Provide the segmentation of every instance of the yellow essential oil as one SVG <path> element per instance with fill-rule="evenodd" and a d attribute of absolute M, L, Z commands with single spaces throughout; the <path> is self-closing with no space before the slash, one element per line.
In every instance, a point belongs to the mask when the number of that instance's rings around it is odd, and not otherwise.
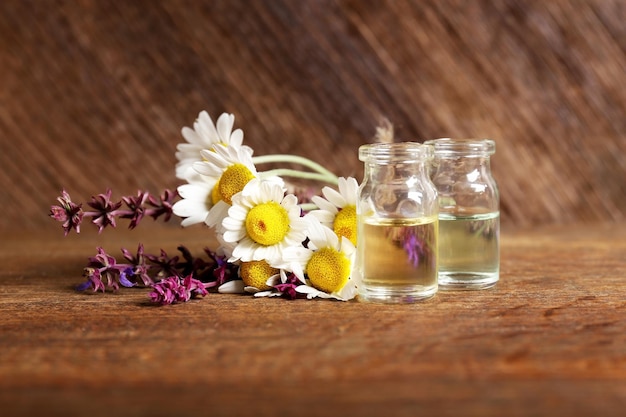
<path fill-rule="evenodd" d="M 437 292 L 437 250 L 438 220 L 436 215 L 414 219 L 406 218 L 380 219 L 376 218 L 367 218 L 359 222 L 362 235 L 361 244 L 358 248 L 361 261 L 361 281 L 359 285 L 360 297 L 368 301 L 404 302 L 428 298 Z"/>

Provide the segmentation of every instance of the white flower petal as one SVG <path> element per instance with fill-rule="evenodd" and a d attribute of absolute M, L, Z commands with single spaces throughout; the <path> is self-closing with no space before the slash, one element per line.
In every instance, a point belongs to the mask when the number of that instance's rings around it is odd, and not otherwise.
<path fill-rule="evenodd" d="M 271 290 L 267 290 L 269 291 L 264 291 L 258 292 L 253 295 L 256 297 L 277 297 L 282 295 L 282 292 L 275 291 Z"/>
<path fill-rule="evenodd" d="M 238 147 L 242 146 L 244 135 L 242 130 L 241 129 L 237 129 L 231 133 L 229 145 Z"/>
<path fill-rule="evenodd" d="M 249 211 L 243 207 L 242 207 L 238 205 L 234 205 L 236 206 L 231 206 L 228 211 L 228 216 L 240 222 L 245 221 L 246 218 Z"/>
<path fill-rule="evenodd" d="M 335 219 L 335 215 L 327 211 L 323 210 L 314 210 L 306 214 L 312 216 L 322 223 L 327 225 L 330 226 L 332 225 Z"/>
<path fill-rule="evenodd" d="M 258 288 L 251 286 L 245 286 L 244 289 L 245 292 L 248 293 L 254 294 L 259 292 L 260 290 Z"/>
<path fill-rule="evenodd" d="M 206 224 L 211 227 L 214 227 L 218 225 L 221 225 L 222 221 L 226 216 L 228 212 L 229 205 L 223 201 L 220 201 L 212 207 L 205 221 Z"/>
<path fill-rule="evenodd" d="M 332 296 L 328 294 L 306 285 L 301 285 L 296 287 L 295 291 L 304 294 L 306 294 L 308 299 L 312 299 L 316 297 L 324 298 L 329 299 L 327 298 L 332 298 Z"/>
<path fill-rule="evenodd" d="M 191 215 L 181 220 L 181 226 L 184 227 L 188 227 L 197 224 L 204 224 L 204 223 L 206 216 L 196 215 Z"/>
<path fill-rule="evenodd" d="M 178 187 L 177 190 L 181 198 L 197 202 L 205 202 L 208 198 L 211 193 L 212 189 L 208 184 L 186 184 Z"/>
<path fill-rule="evenodd" d="M 271 287 L 272 287 L 281 283 L 281 275 L 279 274 L 275 274 L 268 278 L 265 284 Z"/>
<path fill-rule="evenodd" d="M 357 181 L 354 177 L 350 177 L 346 178 L 340 177 L 338 180 L 338 185 L 339 191 L 346 201 L 348 205 L 356 205 L 356 202 L 358 194 L 359 185 Z"/>
<path fill-rule="evenodd" d="M 219 116 L 217 123 L 217 127 L 216 125 L 217 132 L 220 142 L 225 143 L 229 142 L 232 129 L 234 122 L 234 115 L 225 113 L 224 113 Z"/>
<path fill-rule="evenodd" d="M 356 283 L 354 279 L 350 279 L 339 292 L 336 292 L 330 295 L 342 301 L 347 301 L 352 299 L 356 297 L 357 293 Z"/>
<path fill-rule="evenodd" d="M 337 207 L 339 208 L 343 208 L 347 203 L 345 199 L 340 193 L 333 189 L 329 187 L 325 187 L 321 190 L 323 194 L 326 199 Z"/>
<path fill-rule="evenodd" d="M 229 231 L 238 232 L 243 230 L 245 233 L 244 225 L 244 221 L 228 216 L 223 219 L 223 220 L 221 224 L 225 230 L 225 231 Z"/>
<path fill-rule="evenodd" d="M 208 176 L 216 181 L 220 178 L 224 170 L 223 168 L 219 167 L 213 163 L 208 161 L 197 161 L 192 164 L 193 170 L 202 175 Z"/>
<path fill-rule="evenodd" d="M 312 198 L 311 196 L 311 201 L 318 206 L 319 209 L 333 213 L 336 215 L 338 212 L 338 208 L 333 204 L 327 200 L 322 197 L 318 196 L 313 196 Z"/>
<path fill-rule="evenodd" d="M 237 243 L 245 237 L 245 232 L 244 232 L 240 230 L 236 230 L 230 231 L 231 230 L 226 230 L 223 234 L 223 238 L 225 242 L 235 244 Z"/>
<path fill-rule="evenodd" d="M 225 283 L 218 287 L 218 293 L 235 294 L 239 294 L 244 293 L 244 288 L 245 286 L 242 280 L 233 280 Z"/>

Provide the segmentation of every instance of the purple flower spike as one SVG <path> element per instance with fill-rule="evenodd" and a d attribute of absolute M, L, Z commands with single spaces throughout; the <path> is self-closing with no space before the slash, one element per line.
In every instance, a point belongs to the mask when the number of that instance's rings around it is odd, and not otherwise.
<path fill-rule="evenodd" d="M 152 286 L 153 290 L 149 295 L 153 302 L 162 305 L 172 304 L 189 301 L 193 296 L 206 296 L 208 293 L 204 284 L 198 280 L 193 278 L 191 274 L 183 278 L 176 276 L 172 276 L 162 280 Z"/>
<path fill-rule="evenodd" d="M 53 219 L 63 223 L 64 233 L 66 237 L 72 229 L 76 229 L 76 233 L 80 233 L 80 227 L 83 217 L 82 205 L 73 203 L 68 193 L 64 189 L 61 196 L 56 199 L 60 204 L 60 206 L 51 206 L 50 215 Z"/>
<path fill-rule="evenodd" d="M 173 213 L 173 204 L 178 196 L 177 192 L 166 189 L 159 198 L 155 198 L 146 191 L 139 190 L 136 196 L 125 196 L 118 202 L 111 201 L 112 190 L 108 189 L 106 193 L 91 197 L 91 202 L 86 203 L 94 210 L 83 211 L 80 204 L 76 204 L 72 202 L 67 192 L 63 189 L 61 197 L 56 198 L 61 205 L 51 206 L 50 215 L 53 219 L 62 222 L 66 235 L 74 228 L 78 234 L 80 224 L 84 218 L 92 218 L 91 222 L 97 226 L 100 234 L 107 226 L 116 227 L 116 218 L 130 219 L 129 228 L 134 229 L 144 217 L 149 216 L 156 219 L 163 216 L 165 221 L 169 221 Z M 120 208 L 124 202 L 127 208 Z"/>

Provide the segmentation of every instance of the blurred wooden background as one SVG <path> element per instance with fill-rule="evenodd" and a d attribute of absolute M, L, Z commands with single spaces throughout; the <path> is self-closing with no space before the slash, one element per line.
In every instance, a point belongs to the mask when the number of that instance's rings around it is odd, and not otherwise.
<path fill-rule="evenodd" d="M 382 116 L 394 123 L 398 140 L 422 140 L 439 137 L 491 137 L 498 143 L 493 168 L 501 190 L 503 226 L 522 226 L 558 222 L 625 221 L 626 214 L 626 3 L 622 0 L 521 1 L 511 0 L 458 1 L 260 0 L 178 1 L 50 0 L 3 0 L 0 4 L 0 231 L 12 228 L 61 228 L 46 215 L 63 187 L 79 202 L 112 186 L 115 196 L 134 193 L 139 187 L 154 192 L 180 184 L 174 177 L 175 145 L 181 141 L 180 128 L 191 125 L 202 109 L 216 118 L 222 111 L 236 114 L 235 126 L 244 129 L 246 143 L 258 154 L 286 152 L 304 155 L 324 163 L 338 174 L 361 176 L 362 169 L 356 153 L 358 145 L 370 141 Z"/>

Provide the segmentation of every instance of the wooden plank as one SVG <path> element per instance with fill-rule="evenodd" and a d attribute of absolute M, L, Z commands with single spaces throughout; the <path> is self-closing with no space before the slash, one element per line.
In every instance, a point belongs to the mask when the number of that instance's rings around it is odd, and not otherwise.
<path fill-rule="evenodd" d="M 210 294 L 207 298 L 161 308 L 148 305 L 146 289 L 130 289 L 108 294 L 82 294 L 74 292 L 84 260 L 100 244 L 113 253 L 120 246 L 134 248 L 138 241 L 145 241 L 148 251 L 173 248 L 183 241 L 195 252 L 212 243 L 205 229 L 142 229 L 75 236 L 64 239 L 48 233 L 12 235 L 0 242 L 0 311 L 0 405 L 7 415 L 202 415 L 396 415 L 464 415 L 477 416 L 586 415 L 621 416 L 626 402 L 626 225 L 606 224 L 547 228 L 506 232 L 502 237 L 502 278 L 496 289 L 479 292 L 441 292 L 429 301 L 406 306 L 324 301 L 258 299 L 248 296 Z"/>

